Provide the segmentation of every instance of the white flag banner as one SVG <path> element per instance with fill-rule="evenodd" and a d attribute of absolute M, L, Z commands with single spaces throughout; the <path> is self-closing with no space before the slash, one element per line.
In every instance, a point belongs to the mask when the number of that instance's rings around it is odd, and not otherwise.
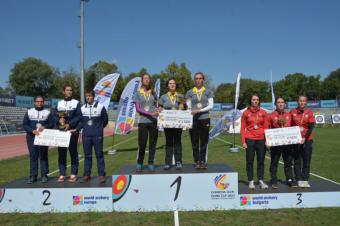
<path fill-rule="evenodd" d="M 134 101 L 137 94 L 141 86 L 141 79 L 140 77 L 136 77 L 132 79 L 131 79 L 125 87 L 120 98 L 115 129 L 115 134 L 120 134 L 124 135 L 129 133 L 132 131 L 135 119 L 136 112 L 135 103 Z"/>
<path fill-rule="evenodd" d="M 115 73 L 107 75 L 100 80 L 93 89 L 95 93 L 95 100 L 104 105 L 105 108 L 108 109 L 113 91 L 115 87 L 117 82 L 120 75 L 119 73 Z"/>
<path fill-rule="evenodd" d="M 274 112 L 276 108 L 275 103 L 275 96 L 273 87 L 272 74 L 272 70 L 271 73 L 271 87 L 272 101 L 272 109 Z"/>
<path fill-rule="evenodd" d="M 157 99 L 159 99 L 160 95 L 160 79 L 157 79 L 155 85 L 154 89 Z"/>
<path fill-rule="evenodd" d="M 239 99 L 240 85 L 241 72 L 239 72 L 237 78 L 236 86 L 235 95 L 235 103 L 234 107 L 235 111 L 237 110 L 238 100 Z"/>

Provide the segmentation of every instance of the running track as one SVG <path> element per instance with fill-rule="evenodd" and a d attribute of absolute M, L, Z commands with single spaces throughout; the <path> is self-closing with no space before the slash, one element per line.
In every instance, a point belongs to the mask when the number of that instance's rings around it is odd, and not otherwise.
<path fill-rule="evenodd" d="M 1 136 L 0 139 L 0 160 L 6 159 L 18 156 L 27 155 L 28 155 L 28 150 L 26 140 L 26 134 L 19 134 L 21 135 L 5 136 Z M 105 128 L 104 132 L 104 136 L 108 136 L 112 135 L 113 131 L 113 128 Z"/>

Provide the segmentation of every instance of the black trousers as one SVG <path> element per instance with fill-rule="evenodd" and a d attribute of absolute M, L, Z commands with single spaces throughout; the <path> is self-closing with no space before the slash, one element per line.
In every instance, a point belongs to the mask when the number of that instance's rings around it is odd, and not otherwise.
<path fill-rule="evenodd" d="M 191 130 L 190 128 L 189 134 L 190 132 L 191 141 L 192 145 L 194 162 L 199 162 L 197 161 L 206 162 L 206 159 L 207 147 L 209 139 L 210 119 L 204 119 L 202 120 L 193 120 L 193 126 Z"/>
<path fill-rule="evenodd" d="M 253 167 L 255 155 L 256 152 L 257 162 L 257 172 L 258 180 L 263 180 L 264 174 L 264 168 L 265 150 L 266 152 L 265 145 L 265 141 L 263 140 L 258 140 L 246 139 L 247 148 L 246 151 L 246 169 L 247 173 L 248 181 L 252 181 L 253 179 Z"/>
<path fill-rule="evenodd" d="M 277 181 L 277 171 L 279 162 L 281 155 L 282 155 L 284 163 L 284 170 L 287 182 L 289 179 L 293 179 L 292 165 L 293 155 L 293 146 L 291 145 L 286 145 L 282 146 L 270 147 L 271 155 L 270 171 L 271 177 L 271 183 L 276 185 Z"/>
<path fill-rule="evenodd" d="M 182 148 L 181 139 L 182 129 L 176 128 L 164 128 L 164 130 L 166 141 L 166 147 L 165 164 L 167 164 L 171 165 L 173 156 L 174 155 L 176 164 L 178 162 L 182 163 Z"/>
<path fill-rule="evenodd" d="M 63 147 L 59 147 L 58 150 L 58 159 L 60 174 L 61 175 L 65 176 L 66 175 L 67 161 L 67 150 L 69 150 L 71 159 L 71 173 L 72 175 L 76 175 L 78 174 L 79 160 L 77 147 L 78 141 L 79 133 L 76 133 L 71 135 L 69 147 L 67 148 Z"/>
<path fill-rule="evenodd" d="M 156 147 L 158 135 L 157 123 L 139 123 L 138 126 L 138 143 L 139 147 L 138 148 L 138 152 L 137 163 L 139 164 L 143 164 L 147 142 L 147 141 L 149 137 L 149 153 L 148 164 L 153 164 L 156 150 Z"/>
<path fill-rule="evenodd" d="M 309 140 L 304 143 L 306 144 L 300 144 L 294 145 L 294 168 L 295 178 L 298 182 L 300 180 L 304 181 L 308 181 L 309 180 L 310 168 L 312 153 L 312 147 L 313 141 Z"/>

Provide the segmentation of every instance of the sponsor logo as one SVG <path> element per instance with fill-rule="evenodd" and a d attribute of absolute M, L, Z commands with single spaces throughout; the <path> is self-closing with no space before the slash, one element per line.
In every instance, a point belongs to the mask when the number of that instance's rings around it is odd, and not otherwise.
<path fill-rule="evenodd" d="M 230 188 L 230 183 L 227 182 L 227 178 L 228 178 L 227 174 L 220 174 L 216 176 L 215 176 L 213 181 L 215 186 L 216 190 L 211 191 L 211 198 L 212 200 L 229 199 L 234 199 L 235 197 L 235 190 Z"/>
<path fill-rule="evenodd" d="M 226 174 L 222 174 L 220 175 L 215 177 L 215 180 L 214 178 L 216 188 L 221 189 L 219 190 L 224 190 L 230 185 L 226 183 L 227 174 L 226 176 Z"/>
<path fill-rule="evenodd" d="M 277 201 L 278 200 L 278 196 L 276 195 L 248 195 L 246 196 L 240 196 L 240 206 L 255 206 L 268 205 L 272 204 L 273 201 Z"/>
<path fill-rule="evenodd" d="M 251 204 L 251 196 L 240 196 L 240 205 L 242 206 L 246 206 L 246 205 L 250 206 Z"/>
<path fill-rule="evenodd" d="M 85 196 L 87 195 L 73 195 L 72 197 L 74 206 L 79 205 L 94 205 L 101 201 L 105 200 L 109 201 L 110 200 L 110 196 L 105 196 L 99 195 L 95 196 L 91 195 Z"/>
<path fill-rule="evenodd" d="M 113 202 L 117 202 L 118 200 L 122 198 L 128 189 L 131 181 L 131 175 L 114 175 L 112 179 L 113 182 L 112 187 L 112 194 Z M 134 192 L 137 193 L 140 191 L 137 189 L 133 189 Z"/>

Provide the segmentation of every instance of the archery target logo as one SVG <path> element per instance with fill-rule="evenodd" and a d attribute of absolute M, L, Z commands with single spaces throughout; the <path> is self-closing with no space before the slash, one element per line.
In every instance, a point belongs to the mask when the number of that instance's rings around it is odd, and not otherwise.
<path fill-rule="evenodd" d="M 118 200 L 122 198 L 128 189 L 130 185 L 132 175 L 114 175 L 112 181 L 113 181 L 112 188 L 112 192 L 113 202 L 117 202 Z"/>

